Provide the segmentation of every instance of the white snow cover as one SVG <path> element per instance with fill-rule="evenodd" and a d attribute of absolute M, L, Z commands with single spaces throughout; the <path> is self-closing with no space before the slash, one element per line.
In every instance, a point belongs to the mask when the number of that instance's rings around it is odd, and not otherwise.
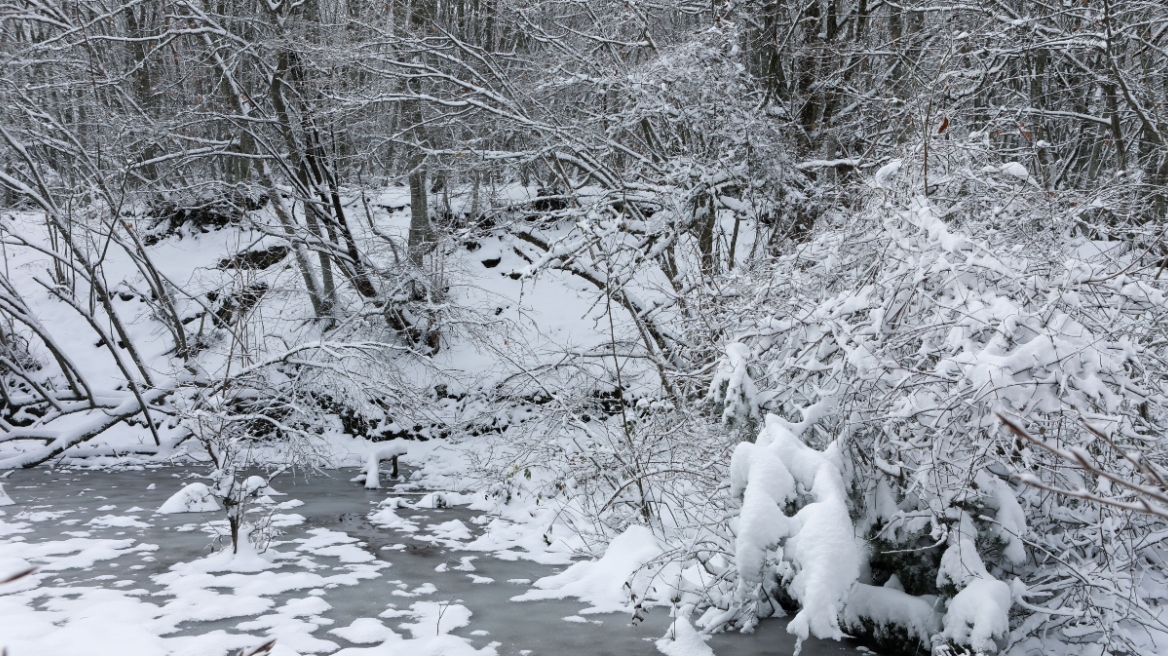
<path fill-rule="evenodd" d="M 630 612 L 632 605 L 627 590 L 631 588 L 639 593 L 644 589 L 634 579 L 634 575 L 647 563 L 662 553 L 662 547 L 648 528 L 634 525 L 612 540 L 603 557 L 598 560 L 576 562 L 559 574 L 537 580 L 532 590 L 511 599 L 515 601 L 533 601 L 574 597 L 592 605 L 582 610 L 580 614 L 615 612 Z"/>
<path fill-rule="evenodd" d="M 26 572 L 32 568 L 32 564 L 22 558 L 6 556 L 0 556 L 0 582 L 21 573 Z"/>
<path fill-rule="evenodd" d="M 414 622 L 401 625 L 415 638 L 422 638 L 438 634 L 448 633 L 452 630 L 469 626 L 472 613 L 466 606 L 455 603 L 424 601 L 420 601 L 412 604 L 408 613 L 414 618 Z M 381 615 L 387 617 L 395 615 L 399 611 L 388 611 Z"/>
<path fill-rule="evenodd" d="M 891 193 L 873 198 L 890 199 L 904 211 L 878 210 L 838 224 L 752 284 L 775 285 L 757 293 L 746 285 L 735 290 L 748 298 L 737 307 L 745 325 L 727 338 L 748 345 L 764 408 L 788 413 L 818 399 L 837 398 L 840 411 L 832 414 L 831 429 L 848 440 L 850 501 L 867 513 L 856 521 L 857 535 L 879 531 L 894 552 L 937 544 L 945 557 L 943 622 L 936 625 L 935 639 L 971 646 L 1001 645 L 1006 617 L 1011 620 L 1010 653 L 1072 653 L 1081 647 L 1053 648 L 1061 639 L 1055 626 L 1068 627 L 1067 640 L 1084 643 L 1123 634 L 1117 641 L 1153 642 L 1127 630 L 1125 620 L 1158 636 L 1163 586 L 1149 584 L 1151 562 L 1132 556 L 1130 535 L 1155 535 L 1162 528 L 1136 516 L 1121 518 L 1087 504 L 1081 505 L 1003 478 L 1009 470 L 1037 472 L 1044 481 L 1103 495 L 1119 494 L 1091 476 L 1079 476 L 1004 430 L 994 413 L 1012 417 L 1031 432 L 1066 445 L 1086 446 L 1094 437 L 1074 425 L 1082 418 L 1125 446 L 1097 461 L 1134 474 L 1121 460 L 1128 444 L 1163 452 L 1156 437 L 1163 414 L 1143 417 L 1140 403 L 1161 391 L 1146 392 L 1146 357 L 1163 358 L 1161 343 L 1144 339 L 1163 306 L 1164 279 L 1135 273 L 1137 254 L 1116 242 L 1059 237 L 1039 242 L 999 228 L 1026 219 L 1006 202 L 993 208 L 994 220 L 968 222 L 954 208 Z M 745 492 L 735 533 L 742 576 L 785 584 L 784 560 L 793 561 L 780 515 L 784 494 L 762 504 Z M 893 592 L 856 587 L 850 596 L 871 594 L 844 607 L 847 625 L 891 607 L 880 600 Z M 765 470 L 757 446 L 742 446 L 733 463 L 734 488 L 742 493 L 755 470 Z M 1015 194 L 1031 171 L 998 165 L 986 168 L 993 186 Z M 749 621 L 749 609 L 732 614 L 734 598 L 726 589 L 712 621 Z M 919 603 L 920 612 L 895 617 L 918 633 L 928 615 Z M 748 562 L 751 548 L 756 563 L 767 557 L 781 562 L 769 573 Z M 968 508 L 976 525 L 961 527 L 958 508 Z M 1021 609 L 1011 611 L 1004 582 L 1008 582 Z M 752 526 L 751 514 L 775 520 Z M 727 353 L 721 366 L 729 367 L 738 358 Z M 1022 601 L 1025 589 L 1040 591 Z"/>
<path fill-rule="evenodd" d="M 967 513 L 962 512 L 956 525 L 950 530 L 948 547 L 942 556 L 937 581 L 938 586 L 951 584 L 959 588 L 978 578 L 985 579 L 991 578 L 977 550 L 975 543 L 977 532 L 972 520 Z"/>
<path fill-rule="evenodd" d="M 387 563 L 348 563 L 342 558 L 333 568 L 314 561 L 318 555 L 306 545 L 285 553 L 268 552 L 274 563 L 255 553 L 245 541 L 238 556 L 227 549 L 193 562 L 180 562 L 149 578 L 161 589 L 155 594 L 143 589 L 118 589 L 120 582 L 98 586 L 90 583 L 45 585 L 45 574 L 71 576 L 100 567 L 116 567 L 134 563 L 155 562 L 174 554 L 161 554 L 158 546 L 125 539 L 76 537 L 38 541 L 0 540 L 0 577 L 36 564 L 41 572 L 4 586 L 0 598 L 0 643 L 14 656 L 38 655 L 71 656 L 156 656 L 236 653 L 240 648 L 253 649 L 272 637 L 278 640 L 274 656 L 333 652 L 340 647 L 334 642 L 314 637 L 311 633 L 331 620 L 321 617 L 330 604 L 311 593 L 277 602 L 273 597 L 292 591 L 352 586 L 378 575 Z M 194 623 L 244 619 L 231 630 L 218 629 L 192 633 L 186 629 Z M 88 580 L 114 579 L 111 574 Z M 117 526 L 104 529 L 116 533 Z"/>
<path fill-rule="evenodd" d="M 764 578 L 763 567 L 767 553 L 772 551 L 791 564 L 795 572 L 787 589 L 803 606 L 786 628 L 801 641 L 810 636 L 839 639 L 843 636 L 839 620 L 850 591 L 860 575 L 862 549 L 854 533 L 846 502 L 847 498 L 838 446 L 833 442 L 822 453 L 804 444 L 792 429 L 810 426 L 819 410 L 814 408 L 805 411 L 805 421 L 794 427 L 773 414 L 766 417 L 766 424 L 754 444 L 739 444 L 731 460 L 731 494 L 742 494 L 742 510 L 738 519 L 736 548 L 740 580 L 737 594 L 742 604 L 757 603 L 758 585 Z M 781 505 L 795 497 L 796 485 L 810 492 L 813 500 L 789 518 L 782 512 Z"/>
<path fill-rule="evenodd" d="M 1000 171 L 1004 174 L 1008 175 L 1036 186 L 1038 185 L 1037 181 L 1033 178 L 1027 168 L 1019 162 L 1009 162 L 1000 167 Z"/>
<path fill-rule="evenodd" d="M 195 482 L 186 486 L 167 500 L 156 512 L 162 514 L 195 513 L 219 511 L 220 507 L 206 484 L 199 482 Z"/>
<path fill-rule="evenodd" d="M 0 506 L 5 506 L 14 505 L 15 501 L 7 494 L 2 483 L 0 483 Z"/>
<path fill-rule="evenodd" d="M 950 601 L 943 621 L 944 629 L 943 636 L 958 644 L 969 645 L 976 653 L 996 652 L 999 646 L 997 640 L 1003 640 L 1009 630 L 1008 612 L 1012 604 L 1010 586 L 1004 582 L 993 579 L 978 578 L 973 580 Z"/>
<path fill-rule="evenodd" d="M 686 617 L 678 617 L 673 624 L 667 636 L 656 641 L 656 646 L 658 650 L 667 656 L 714 656 L 715 652 L 705 643 L 709 636 L 696 631 Z"/>
<path fill-rule="evenodd" d="M 222 549 L 202 559 L 177 565 L 173 569 L 177 572 L 201 573 L 222 572 L 254 573 L 270 569 L 278 566 L 272 562 L 271 557 L 258 552 L 250 539 L 250 534 L 255 530 L 251 524 L 243 524 L 239 530 L 238 543 L 233 547 L 229 543 Z"/>
<path fill-rule="evenodd" d="M 460 520 L 455 519 L 443 523 L 432 525 L 428 527 L 429 531 L 437 538 L 455 542 L 472 539 L 472 534 L 469 528 Z"/>
<path fill-rule="evenodd" d="M 789 535 L 788 519 L 779 508 L 795 497 L 795 483 L 793 477 L 775 451 L 754 443 L 744 442 L 737 446 L 731 461 L 731 495 L 743 497 L 738 526 L 738 538 L 735 546 L 739 573 L 745 583 L 758 584 L 761 580 L 763 565 L 767 552 L 777 546 L 781 540 Z"/>
<path fill-rule="evenodd" d="M 391 609 L 380 614 L 381 618 L 411 616 L 416 621 L 402 625 L 414 637 L 407 639 L 372 619 L 358 619 L 349 627 L 331 631 L 343 637 L 353 636 L 360 643 L 382 642 L 375 647 L 342 649 L 333 656 L 496 656 L 495 643 L 477 650 L 464 638 L 450 635 L 450 631 L 467 626 L 472 613 L 464 605 L 453 603 L 415 602 L 408 611 Z"/>
<path fill-rule="evenodd" d="M 726 358 L 719 365 L 711 383 L 709 399 L 715 402 L 720 402 L 723 408 L 722 415 L 725 421 L 738 421 L 758 415 L 758 391 L 747 370 L 751 352 L 747 345 L 736 342 L 725 347 Z"/>
<path fill-rule="evenodd" d="M 1006 543 L 1003 553 L 1010 562 L 1016 565 L 1024 563 L 1027 557 L 1023 540 L 1028 530 L 1025 513 L 1018 501 L 1014 491 L 1006 481 L 987 475 L 984 471 L 979 473 L 979 486 L 988 490 L 996 510 L 994 533 Z"/>
<path fill-rule="evenodd" d="M 873 181 L 875 186 L 885 187 L 889 182 L 901 169 L 904 161 L 900 159 L 893 159 L 879 168 L 873 176 Z"/>
<path fill-rule="evenodd" d="M 943 621 L 944 629 L 943 636 L 959 644 L 968 645 L 978 652 L 997 651 L 996 639 L 1004 639 L 1009 629 L 1008 613 L 1012 605 L 1012 597 L 1009 585 L 994 578 L 987 570 L 976 548 L 976 529 L 970 516 L 962 511 L 956 526 L 950 530 L 948 547 L 942 556 L 937 582 L 939 587 L 951 583 L 959 588 L 957 595 L 950 601 Z"/>
<path fill-rule="evenodd" d="M 416 523 L 401 517 L 395 512 L 395 508 L 408 507 L 400 505 L 401 500 L 396 498 L 391 498 L 382 502 L 380 509 L 369 515 L 369 521 L 375 525 L 383 528 L 406 532 L 414 532 L 418 530 Z"/>
<path fill-rule="evenodd" d="M 353 620 L 349 626 L 332 629 L 329 632 L 351 642 L 358 644 L 371 644 L 384 642 L 394 636 L 394 631 L 383 625 L 379 620 L 372 618 L 358 618 Z"/>
<path fill-rule="evenodd" d="M 941 630 L 941 615 L 938 611 L 939 604 L 935 597 L 919 597 L 907 594 L 902 590 L 887 585 L 880 587 L 857 583 L 850 593 L 844 615 L 844 627 L 858 631 L 862 626 L 862 620 L 867 620 L 880 627 L 902 627 L 910 635 L 928 644 L 931 637 Z"/>

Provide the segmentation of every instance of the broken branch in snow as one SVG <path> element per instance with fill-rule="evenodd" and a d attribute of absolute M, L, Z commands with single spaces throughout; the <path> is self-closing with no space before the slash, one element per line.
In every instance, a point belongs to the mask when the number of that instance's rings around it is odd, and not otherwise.
<path fill-rule="evenodd" d="M 23 440 L 41 440 L 48 443 L 41 448 L 0 460 L 0 469 L 27 468 L 36 466 L 64 453 L 67 449 L 97 437 L 110 428 L 142 413 L 144 404 L 150 404 L 164 397 L 170 390 L 152 389 L 143 392 L 140 397 L 128 396 L 117 405 L 109 408 L 94 410 L 96 416 L 70 428 L 60 430 L 49 428 L 15 428 L 7 432 L 0 440 L 4 441 Z"/>
<path fill-rule="evenodd" d="M 2 579 L 0 579 L 0 584 L 5 584 L 13 582 L 34 574 L 40 568 L 34 566 L 16 572 L 6 576 Z"/>
<path fill-rule="evenodd" d="M 245 648 L 240 649 L 237 653 L 237 656 L 266 656 L 272 652 L 277 641 L 273 639 L 253 649 L 249 650 Z"/>

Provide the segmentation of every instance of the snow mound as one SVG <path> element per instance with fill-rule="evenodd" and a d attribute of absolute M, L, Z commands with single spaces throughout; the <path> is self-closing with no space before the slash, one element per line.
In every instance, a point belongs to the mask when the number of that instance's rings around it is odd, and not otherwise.
<path fill-rule="evenodd" d="M 163 514 L 217 512 L 220 508 L 207 485 L 203 483 L 196 482 L 188 485 L 169 498 L 156 512 Z"/>
<path fill-rule="evenodd" d="M 1004 174 L 1018 179 L 1034 186 L 1040 186 L 1037 180 L 1032 176 L 1027 168 L 1019 162 L 1009 162 L 1000 167 L 999 171 Z"/>
<path fill-rule="evenodd" d="M 7 494 L 2 483 L 0 483 L 0 506 L 9 506 L 15 504 L 14 500 Z"/>
<path fill-rule="evenodd" d="M 656 641 L 656 646 L 658 650 L 667 656 L 714 656 L 714 652 L 705 642 L 709 637 L 695 630 L 685 617 L 678 617 L 673 624 L 667 636 Z"/>
<path fill-rule="evenodd" d="M 630 598 L 626 591 L 632 586 L 631 578 L 646 564 L 661 554 L 663 549 L 649 529 L 642 526 L 632 526 L 613 540 L 601 559 L 575 563 L 559 574 L 539 579 L 534 584 L 535 589 L 512 598 L 512 601 L 533 601 L 574 597 L 592 605 L 582 610 L 581 614 L 631 611 Z"/>
<path fill-rule="evenodd" d="M 114 515 L 103 515 L 90 520 L 85 524 L 103 528 L 149 528 L 149 524 L 139 521 L 135 515 L 128 515 L 124 516 Z"/>
<path fill-rule="evenodd" d="M 893 159 L 878 169 L 874 175 L 873 181 L 876 186 L 882 187 L 887 185 L 890 181 L 901 169 L 904 161 L 900 159 Z"/>
<path fill-rule="evenodd" d="M 230 544 L 225 545 L 223 549 L 203 558 L 187 563 L 181 563 L 171 568 L 173 571 L 186 574 L 202 574 L 220 572 L 253 573 L 280 567 L 255 549 L 250 539 L 250 535 L 255 528 L 250 525 L 244 525 L 239 528 L 238 542 L 234 547 Z"/>
<path fill-rule="evenodd" d="M 445 508 L 458 505 L 468 505 L 476 501 L 476 495 L 447 491 L 437 491 L 426 494 L 416 501 L 413 507 L 423 509 L 436 509 Z"/>
<path fill-rule="evenodd" d="M 943 636 L 959 644 L 970 645 L 977 653 L 992 653 L 997 651 L 999 646 L 997 641 L 1005 638 L 1009 630 L 1008 613 L 1012 603 L 1010 586 L 1001 580 L 979 578 L 972 581 L 950 601 L 944 620 Z"/>
<path fill-rule="evenodd" d="M 25 573 L 33 569 L 33 565 L 28 561 L 22 558 L 9 556 L 0 556 L 0 581 L 19 580 L 27 576 Z"/>
<path fill-rule="evenodd" d="M 377 620 L 373 618 L 358 618 L 353 620 L 349 626 L 332 629 L 328 632 L 355 644 L 369 644 L 380 643 L 390 639 L 397 634 Z"/>
<path fill-rule="evenodd" d="M 428 527 L 431 533 L 437 538 L 446 540 L 459 541 L 467 540 L 471 539 L 472 535 L 468 527 L 460 520 L 455 519 L 440 524 L 432 525 Z"/>
<path fill-rule="evenodd" d="M 443 634 L 421 639 L 402 640 L 400 636 L 390 639 L 375 647 L 342 649 L 332 656 L 498 656 L 494 643 L 477 650 L 466 639 L 448 634 Z"/>
<path fill-rule="evenodd" d="M 867 620 L 876 626 L 878 631 L 895 627 L 903 628 L 910 636 L 928 644 L 932 636 L 941 630 L 941 615 L 936 611 L 936 599 L 913 596 L 893 587 L 879 587 L 858 583 L 851 592 L 844 614 L 844 625 L 851 630 L 859 631 L 863 629 L 863 621 Z"/>
<path fill-rule="evenodd" d="M 360 644 L 381 643 L 374 647 L 341 649 L 332 656 L 497 656 L 496 642 L 477 650 L 464 638 L 452 635 L 450 631 L 467 626 L 472 612 L 461 604 L 430 602 L 417 602 L 407 611 L 391 609 L 381 613 L 380 617 L 393 617 L 412 616 L 415 622 L 402 625 L 414 638 L 408 640 L 375 620 L 367 618 L 357 619 L 348 627 L 333 629 L 331 633 Z"/>
<path fill-rule="evenodd" d="M 417 524 L 398 515 L 393 506 L 385 506 L 379 510 L 370 514 L 368 518 L 371 523 L 381 528 L 391 529 L 404 532 L 416 532 L 418 528 Z"/>
<path fill-rule="evenodd" d="M 446 634 L 456 629 L 465 627 L 469 625 L 472 612 L 464 605 L 454 603 L 423 601 L 412 603 L 409 614 L 414 618 L 415 622 L 403 624 L 401 628 L 408 630 L 415 639 L 438 635 Z"/>

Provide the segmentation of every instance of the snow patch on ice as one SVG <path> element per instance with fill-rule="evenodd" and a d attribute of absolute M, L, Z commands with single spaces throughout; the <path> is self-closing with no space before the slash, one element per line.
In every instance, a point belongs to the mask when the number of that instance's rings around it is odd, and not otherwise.
<path fill-rule="evenodd" d="M 667 656 L 714 656 L 714 652 L 705 642 L 710 637 L 697 631 L 685 617 L 677 617 L 666 636 L 656 641 L 656 646 L 659 651 Z"/>
<path fill-rule="evenodd" d="M 0 507 L 5 506 L 10 506 L 15 504 L 15 502 L 7 493 L 4 489 L 4 485 L 0 482 Z"/>
<path fill-rule="evenodd" d="M 591 605 L 581 614 L 631 611 L 631 606 L 626 583 L 636 588 L 633 577 L 645 565 L 662 553 L 662 547 L 649 529 L 642 526 L 630 526 L 625 532 L 613 539 L 605 553 L 600 559 L 574 563 L 561 573 L 537 580 L 533 589 L 511 599 L 515 601 L 533 601 L 574 597 Z"/>
<path fill-rule="evenodd" d="M 349 626 L 332 629 L 328 632 L 356 644 L 367 644 L 380 643 L 390 639 L 396 635 L 394 631 L 385 626 L 379 620 L 371 618 L 357 618 L 351 622 Z"/>
<path fill-rule="evenodd" d="M 219 511 L 220 507 L 206 484 L 199 482 L 195 482 L 186 486 L 169 498 L 156 512 L 162 514 L 195 513 Z"/>
<path fill-rule="evenodd" d="M 472 535 L 469 529 L 462 521 L 456 519 L 427 527 L 435 537 L 445 540 L 460 541 L 470 539 Z"/>
<path fill-rule="evenodd" d="M 138 520 L 136 516 L 132 515 L 121 516 L 113 515 L 104 515 L 92 519 L 86 524 L 102 528 L 112 528 L 116 527 L 125 528 L 148 528 L 149 525 Z"/>

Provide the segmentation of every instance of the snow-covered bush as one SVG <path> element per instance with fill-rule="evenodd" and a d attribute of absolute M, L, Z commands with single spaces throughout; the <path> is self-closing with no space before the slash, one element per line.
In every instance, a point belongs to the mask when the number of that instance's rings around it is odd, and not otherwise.
<path fill-rule="evenodd" d="M 731 495 L 742 499 L 741 510 L 737 518 L 735 551 L 738 580 L 729 614 L 711 610 L 698 624 L 716 626 L 733 618 L 742 627 L 751 628 L 758 617 L 764 615 L 761 604 L 774 596 L 773 584 L 779 581 L 788 595 L 801 607 L 787 628 L 801 642 L 809 636 L 838 639 L 844 636 L 839 621 L 850 591 L 860 575 L 862 547 L 853 532 L 843 474 L 843 464 L 838 446 L 834 442 L 820 452 L 804 444 L 796 434 L 813 422 L 816 413 L 810 408 L 804 424 L 796 427 L 771 414 L 755 443 L 739 443 L 731 462 Z M 794 505 L 800 506 L 795 513 L 783 512 Z"/>
<path fill-rule="evenodd" d="M 736 533 L 738 582 L 710 593 L 718 612 L 707 612 L 708 629 L 749 622 L 745 603 L 799 602 L 792 633 L 838 636 L 842 630 L 888 636 L 890 631 L 916 639 L 904 649 L 1021 653 L 1057 642 L 1151 654 L 1153 641 L 1139 627 L 1157 626 L 1162 593 L 1146 584 L 1161 561 L 1154 520 L 1060 496 L 1018 483 L 1020 474 L 1066 489 L 1113 494 L 1107 484 L 1006 431 L 995 412 L 1066 448 L 1081 449 L 1114 471 L 1132 473 L 1134 465 L 1100 444 L 1080 420 L 1157 463 L 1165 460 L 1159 438 L 1168 422 L 1164 410 L 1165 298 L 1148 230 L 1132 230 L 1126 240 L 1103 241 L 1088 224 L 1090 204 L 1057 204 L 1006 167 L 974 165 L 956 153 L 963 166 L 932 173 L 939 182 L 929 198 L 919 195 L 913 159 L 881 178 L 855 215 L 830 217 L 807 244 L 742 278 L 727 302 L 728 343 L 711 396 L 727 420 L 758 411 L 774 414 L 755 445 L 741 445 L 731 472 L 732 493 L 742 495 Z M 816 602 L 809 601 L 799 575 L 813 576 L 816 560 L 798 555 L 797 517 L 824 502 L 818 480 L 799 477 L 790 458 L 761 443 L 790 443 L 784 426 L 798 419 L 798 448 L 839 460 L 830 477 L 843 487 L 831 497 L 847 508 L 848 535 L 867 543 L 854 576 L 846 558 L 833 568 L 833 576 L 854 581 Z M 804 420 L 804 407 L 818 411 Z"/>
<path fill-rule="evenodd" d="M 744 344 L 736 342 L 726 346 L 724 359 L 719 361 L 707 399 L 719 410 L 722 420 L 732 428 L 737 428 L 746 439 L 752 439 L 758 430 L 759 421 L 758 391 L 748 371 L 750 349 Z"/>
<path fill-rule="evenodd" d="M 222 509 L 226 515 L 232 554 L 251 554 L 254 550 L 254 543 L 262 539 L 262 523 L 249 518 L 249 510 L 258 503 L 271 500 L 264 498 L 273 493 L 268 480 L 287 469 L 316 467 L 323 462 L 321 454 L 302 437 L 298 440 L 294 434 L 267 446 L 249 432 L 246 423 L 226 412 L 210 412 L 205 409 L 190 413 L 184 418 L 193 438 L 209 460 L 211 471 L 207 474 L 208 484 L 190 484 L 165 503 L 159 512 L 204 512 Z M 254 473 L 264 470 L 264 476 Z"/>

